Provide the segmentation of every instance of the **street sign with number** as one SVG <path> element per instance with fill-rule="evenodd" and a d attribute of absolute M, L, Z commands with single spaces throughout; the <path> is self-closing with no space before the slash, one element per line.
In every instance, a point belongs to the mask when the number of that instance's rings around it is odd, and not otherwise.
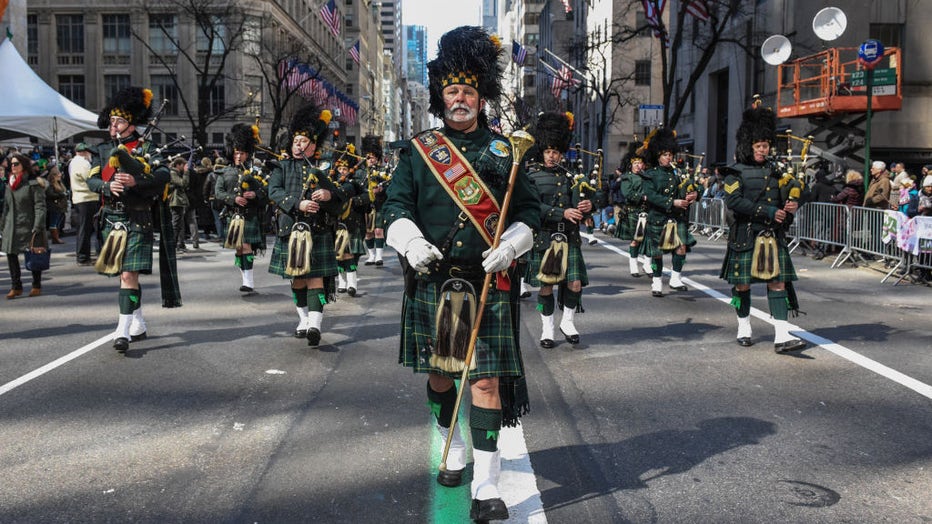
<path fill-rule="evenodd" d="M 874 70 L 873 86 L 896 85 L 896 69 L 892 68 L 882 68 Z M 860 70 L 851 73 L 851 87 L 862 87 L 866 86 L 867 70 Z"/>
<path fill-rule="evenodd" d="M 656 126 L 663 123 L 663 117 L 664 105 L 647 105 L 643 104 L 639 106 L 639 121 L 641 126 Z"/>

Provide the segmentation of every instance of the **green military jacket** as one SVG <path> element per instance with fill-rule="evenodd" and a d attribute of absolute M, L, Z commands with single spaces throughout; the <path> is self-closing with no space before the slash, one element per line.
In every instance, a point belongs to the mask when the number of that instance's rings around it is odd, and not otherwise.
<path fill-rule="evenodd" d="M 577 246 L 581 245 L 581 238 L 579 232 L 579 225 L 564 218 L 564 210 L 572 208 L 576 208 L 581 200 L 590 198 L 574 189 L 574 177 L 563 168 L 548 168 L 541 166 L 539 170 L 529 173 L 528 177 L 534 184 L 540 195 L 540 219 L 541 225 L 540 230 L 536 232 L 534 249 L 538 251 L 546 250 L 550 243 L 552 233 L 560 232 L 564 233 L 570 243 Z"/>
<path fill-rule="evenodd" d="M 154 155 L 145 160 L 149 167 L 149 173 L 134 175 L 136 186 L 125 188 L 119 196 L 111 194 L 109 180 L 105 181 L 103 177 L 106 171 L 109 176 L 108 162 L 115 149 L 115 142 L 109 141 L 97 146 L 97 154 L 92 156 L 92 162 L 87 183 L 89 189 L 104 196 L 104 206 L 122 206 L 130 212 L 130 217 L 135 216 L 134 212 L 140 212 L 149 211 L 153 203 L 163 196 L 166 186 L 171 180 L 169 167 L 162 164 L 162 159 Z M 135 133 L 121 141 L 131 152 L 141 136 Z M 134 157 L 145 157 L 151 147 L 150 143 L 143 143 L 141 152 L 137 152 Z"/>
<path fill-rule="evenodd" d="M 792 223 L 794 215 L 789 213 L 782 224 L 774 223 L 774 217 L 778 209 L 782 209 L 787 197 L 783 196 L 782 187 L 788 182 L 774 164 L 768 162 L 761 165 L 737 164 L 733 166 L 734 172 L 729 173 L 724 180 L 725 202 L 729 213 L 733 215 L 733 224 L 730 224 L 729 239 L 729 247 L 738 251 L 753 249 L 753 242 L 758 233 L 766 229 L 773 229 L 780 241 L 785 242 L 784 233 Z"/>
<path fill-rule="evenodd" d="M 303 159 L 282 160 L 272 171 L 269 178 L 268 196 L 277 211 L 276 215 L 277 235 L 281 237 L 289 236 L 296 219 L 311 225 L 312 232 L 319 232 L 334 228 L 346 196 L 345 192 L 337 188 L 324 172 Z M 320 203 L 322 209 L 317 213 L 304 213 L 298 210 L 300 202 L 307 199 L 318 188 L 330 190 L 332 199 Z"/>
<path fill-rule="evenodd" d="M 654 226 L 662 225 L 666 223 L 668 219 L 673 219 L 679 222 L 688 222 L 688 210 L 684 210 L 674 207 L 673 203 L 675 199 L 684 199 L 689 192 L 697 190 L 691 178 L 681 179 L 672 166 L 663 167 L 655 166 L 646 171 L 642 189 L 648 204 L 648 223 Z"/>
<path fill-rule="evenodd" d="M 644 207 L 646 210 L 646 199 L 643 190 L 644 183 L 647 176 L 645 170 L 637 174 L 630 171 L 622 175 L 620 183 L 620 189 L 625 199 L 626 204 L 631 207 Z"/>
<path fill-rule="evenodd" d="M 365 221 L 365 215 L 369 208 L 369 200 L 368 191 L 365 185 L 365 179 L 360 179 L 355 172 L 342 176 L 336 173 L 335 185 L 339 187 L 344 197 L 338 218 L 339 222 L 344 224 L 349 231 L 356 234 L 364 234 L 366 226 Z"/>
<path fill-rule="evenodd" d="M 229 208 L 247 218 L 261 217 L 269 201 L 267 183 L 261 171 L 254 169 L 245 170 L 239 166 L 228 166 L 219 173 L 215 187 L 215 197 L 220 200 Z M 236 205 L 235 198 L 247 191 L 252 191 L 256 192 L 256 198 L 249 200 L 246 206 Z"/>
<path fill-rule="evenodd" d="M 427 241 L 441 249 L 449 240 L 449 249 L 443 256 L 449 262 L 481 269 L 482 252 L 489 248 L 479 232 L 468 219 L 464 222 L 460 217 L 460 211 L 445 187 L 440 184 L 415 148 L 412 142 L 400 150 L 400 158 L 387 191 L 387 199 L 382 210 L 386 229 L 395 220 L 406 218 L 415 222 Z M 482 126 L 469 134 L 444 127 L 441 131 L 464 156 L 501 206 L 506 192 L 512 163 L 512 149 L 506 138 Z M 536 231 L 540 226 L 540 199 L 537 191 L 521 168 L 516 179 L 505 226 L 520 221 Z M 470 174 L 462 174 L 460 180 L 466 181 Z"/>

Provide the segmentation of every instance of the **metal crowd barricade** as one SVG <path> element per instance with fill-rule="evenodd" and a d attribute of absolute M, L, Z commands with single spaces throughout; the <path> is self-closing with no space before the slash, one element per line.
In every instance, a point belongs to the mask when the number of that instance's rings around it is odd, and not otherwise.
<path fill-rule="evenodd" d="M 850 216 L 847 229 L 849 233 L 848 242 L 840 257 L 836 261 L 833 267 L 837 267 L 850 257 L 862 258 L 863 253 L 887 259 L 894 259 L 898 261 L 880 282 L 884 282 L 887 278 L 904 265 L 904 254 L 896 244 L 895 233 L 892 239 L 884 242 L 883 224 L 886 213 L 884 210 L 855 206 L 850 209 Z"/>
<path fill-rule="evenodd" d="M 841 248 L 841 252 L 831 266 L 836 268 L 847 246 L 848 232 L 848 224 L 851 217 L 847 206 L 831 203 L 812 202 L 801 205 L 787 234 L 793 239 L 789 246 L 792 253 L 803 240 L 816 245 L 816 248 L 824 252 L 827 246 L 837 246 Z"/>
<path fill-rule="evenodd" d="M 690 223 L 693 231 L 708 236 L 710 240 L 717 240 L 727 232 L 727 227 L 725 219 L 725 211 L 724 200 L 717 198 L 700 198 L 694 205 L 690 206 Z"/>
<path fill-rule="evenodd" d="M 901 275 L 894 285 L 897 285 L 905 279 L 912 278 L 916 281 L 920 281 L 923 279 L 918 279 L 913 276 L 913 269 L 924 269 L 928 271 L 932 271 L 932 252 L 929 248 L 932 243 L 932 239 L 925 239 L 921 237 L 916 241 L 919 243 L 919 254 L 906 253 L 904 258 L 906 267 Z M 932 221 L 932 217 L 924 216 L 919 216 L 912 219 L 918 221 Z"/>

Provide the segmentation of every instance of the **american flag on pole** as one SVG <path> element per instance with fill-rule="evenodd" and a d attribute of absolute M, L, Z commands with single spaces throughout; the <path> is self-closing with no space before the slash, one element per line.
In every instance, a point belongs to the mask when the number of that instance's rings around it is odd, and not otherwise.
<path fill-rule="evenodd" d="M 328 0 L 321 8 L 320 13 L 323 20 L 334 36 L 339 36 L 341 24 L 341 18 L 334 0 Z"/>
<path fill-rule="evenodd" d="M 559 98 L 564 89 L 578 86 L 580 84 L 580 80 L 574 78 L 573 73 L 566 65 L 562 65 L 559 71 L 552 78 L 551 92 L 555 98 Z"/>
<path fill-rule="evenodd" d="M 515 63 L 519 66 L 523 66 L 526 59 L 527 53 L 527 49 L 515 40 L 513 40 L 512 53 L 512 58 Z"/>
<path fill-rule="evenodd" d="M 707 21 L 710 19 L 710 15 L 707 6 L 703 0 L 688 0 L 685 7 L 687 12 L 702 21 Z"/>
<path fill-rule="evenodd" d="M 562 3 L 564 7 L 565 11 L 565 13 L 569 13 L 572 11 L 572 7 L 570 3 L 570 0 L 562 0 Z"/>
<path fill-rule="evenodd" d="M 354 61 L 358 66 L 360 63 L 360 42 L 358 39 L 355 43 L 348 51 Z"/>

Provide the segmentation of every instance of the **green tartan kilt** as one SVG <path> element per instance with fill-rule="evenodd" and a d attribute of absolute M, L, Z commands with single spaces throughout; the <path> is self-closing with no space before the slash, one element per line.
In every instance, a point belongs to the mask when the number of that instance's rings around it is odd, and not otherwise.
<path fill-rule="evenodd" d="M 671 250 L 660 250 L 660 241 L 663 230 L 663 225 L 658 225 L 648 222 L 644 240 L 640 246 L 640 253 L 652 258 L 660 257 L 665 253 L 669 253 L 674 252 Z M 687 246 L 687 252 L 689 252 L 691 247 L 696 245 L 697 241 L 689 230 L 688 222 L 684 221 L 677 221 L 677 233 L 681 242 Z"/>
<path fill-rule="evenodd" d="M 522 376 L 517 344 L 512 326 L 511 309 L 509 302 L 509 293 L 490 289 L 475 348 L 476 369 L 469 372 L 468 379 L 509 376 L 517 377 Z M 436 339 L 436 315 L 441 283 L 418 280 L 413 299 L 404 295 L 402 315 L 402 330 L 400 342 L 399 362 L 406 367 L 411 367 L 415 373 L 433 373 L 459 379 L 462 373 L 450 373 L 431 366 L 430 361 L 432 341 Z M 477 296 L 482 291 L 477 289 Z"/>
<path fill-rule="evenodd" d="M 585 263 L 580 246 L 571 245 L 569 247 L 567 261 L 566 282 L 570 282 L 579 280 L 583 286 L 587 286 L 589 282 Z M 542 286 L 537 277 L 545 250 L 543 251 L 531 250 L 529 253 L 529 257 L 528 268 L 525 277 L 526 282 L 530 285 L 536 287 Z"/>
<path fill-rule="evenodd" d="M 616 227 L 614 237 L 623 240 L 631 241 L 633 239 L 638 219 L 639 212 L 638 208 L 630 208 L 624 205 L 621 209 L 620 216 L 616 216 Z"/>
<path fill-rule="evenodd" d="M 354 255 L 362 255 L 368 253 L 365 244 L 365 230 L 360 231 L 362 232 L 350 230 L 349 251 Z"/>
<path fill-rule="evenodd" d="M 751 270 L 753 258 L 753 249 L 739 252 L 728 247 L 719 277 L 732 285 L 770 282 L 774 281 L 787 282 L 798 280 L 789 251 L 786 246 L 778 245 L 778 258 L 780 265 L 780 275 L 771 281 L 767 281 L 751 277 Z"/>
<path fill-rule="evenodd" d="M 112 223 L 121 222 L 127 225 L 127 241 L 120 272 L 138 272 L 142 274 L 152 274 L 153 258 L 154 235 L 151 228 L 144 228 L 128 221 L 127 215 L 120 213 L 104 213 L 104 227 L 101 238 L 106 239 L 113 227 Z"/>
<path fill-rule="evenodd" d="M 265 245 L 265 235 L 262 229 L 260 217 L 258 215 L 253 217 L 244 217 L 244 221 L 245 225 L 243 235 L 243 242 L 249 244 L 255 250 L 260 249 L 264 249 Z"/>
<path fill-rule="evenodd" d="M 277 275 L 286 279 L 322 277 L 332 277 L 338 274 L 335 251 L 335 241 L 333 233 L 328 231 L 323 233 L 313 233 L 312 238 L 313 244 L 311 252 L 311 271 L 305 275 L 295 276 L 290 276 L 285 273 L 287 262 L 288 241 L 290 236 L 277 236 L 270 259 L 268 272 Z"/>

